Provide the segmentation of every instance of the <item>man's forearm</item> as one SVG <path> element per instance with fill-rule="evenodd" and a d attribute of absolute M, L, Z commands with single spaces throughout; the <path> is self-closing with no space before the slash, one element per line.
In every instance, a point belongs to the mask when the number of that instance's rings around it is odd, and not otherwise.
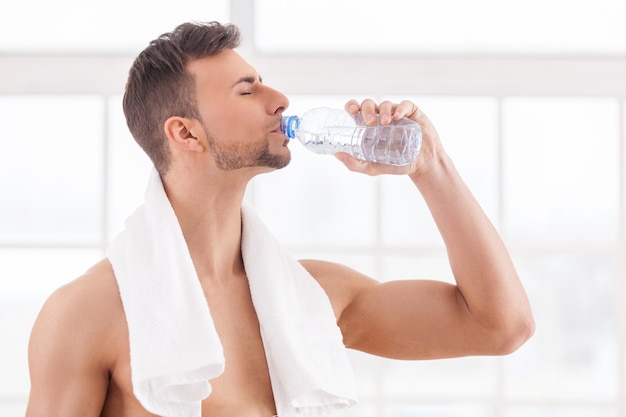
<path fill-rule="evenodd" d="M 444 153 L 439 153 L 429 164 L 428 169 L 410 177 L 423 196 L 430 210 L 445 243 L 451 267 L 460 292 L 464 298 L 472 317 L 485 327 L 494 330 L 494 337 L 504 337 L 513 344 L 517 336 L 525 340 L 532 333 L 534 325 L 527 297 L 508 252 L 496 230 L 459 175 L 449 157 Z"/>

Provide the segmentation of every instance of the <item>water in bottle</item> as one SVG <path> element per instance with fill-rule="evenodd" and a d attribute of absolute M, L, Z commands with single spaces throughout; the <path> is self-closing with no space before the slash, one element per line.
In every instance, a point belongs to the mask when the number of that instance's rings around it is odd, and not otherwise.
<path fill-rule="evenodd" d="M 422 135 L 420 126 L 412 120 L 404 119 L 393 121 L 387 125 L 382 125 L 378 122 L 370 127 L 366 125 L 360 113 L 352 115 L 343 110 L 322 107 L 307 111 L 302 117 L 294 116 L 282 116 L 281 129 L 287 137 L 296 138 L 308 149 L 319 154 L 333 154 L 337 152 L 346 152 L 358 159 L 398 166 L 407 165 L 415 160 L 421 148 Z"/>

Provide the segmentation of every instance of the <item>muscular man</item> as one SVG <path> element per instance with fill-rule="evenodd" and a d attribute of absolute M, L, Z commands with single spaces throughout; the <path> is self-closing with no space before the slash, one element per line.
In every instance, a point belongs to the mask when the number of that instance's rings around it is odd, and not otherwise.
<path fill-rule="evenodd" d="M 280 169 L 291 161 L 286 138 L 279 130 L 280 117 L 290 102 L 283 94 L 263 84 L 259 73 L 236 52 L 239 36 L 236 26 L 213 23 L 184 25 L 152 42 L 138 57 L 131 69 L 123 106 L 131 133 L 153 161 L 179 222 L 227 359 L 224 372 L 211 382 L 212 392 L 202 403 L 202 417 L 271 417 L 276 409 L 257 317 L 252 302 L 241 251 L 241 206 L 247 183 L 256 175 Z M 361 112 L 366 120 L 373 121 L 378 113 L 382 124 L 407 117 L 422 126 L 423 147 L 416 161 L 401 168 L 359 161 L 344 153 L 336 156 L 350 170 L 370 175 L 390 174 L 407 176 L 426 201 L 446 246 L 456 285 L 430 280 L 406 280 L 381 283 L 345 266 L 319 260 L 299 261 L 326 292 L 346 347 L 389 358 L 427 359 L 477 355 L 503 355 L 514 351 L 533 334 L 534 325 L 527 297 L 509 256 L 499 236 L 456 171 L 428 117 L 410 101 L 395 102 L 349 101 L 345 107 L 349 113 Z M 56 291 L 44 305 L 32 331 L 29 352 L 31 388 L 27 417 L 87 417 L 92 416 L 139 417 L 152 415 L 135 398 L 131 378 L 128 327 L 113 268 L 105 258 L 80 277 Z"/>

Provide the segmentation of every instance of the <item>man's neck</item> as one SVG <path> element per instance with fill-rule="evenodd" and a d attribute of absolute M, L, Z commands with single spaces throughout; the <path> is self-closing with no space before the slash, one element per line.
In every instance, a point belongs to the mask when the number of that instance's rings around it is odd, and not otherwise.
<path fill-rule="evenodd" d="M 223 183 L 219 184 L 194 182 L 187 179 L 182 180 L 168 179 L 164 181 L 165 189 L 179 222 L 196 270 L 201 281 L 218 281 L 237 274 L 243 274 L 243 263 L 241 255 L 241 206 L 245 189 L 245 184 Z"/>

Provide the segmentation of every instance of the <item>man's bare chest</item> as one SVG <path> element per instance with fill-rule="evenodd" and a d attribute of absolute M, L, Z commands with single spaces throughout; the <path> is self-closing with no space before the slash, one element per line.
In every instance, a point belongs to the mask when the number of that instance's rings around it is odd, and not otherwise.
<path fill-rule="evenodd" d="M 276 412 L 265 352 L 255 311 L 250 297 L 245 290 L 234 293 L 213 294 L 208 300 L 212 317 L 224 351 L 225 361 L 225 370 L 221 375 L 210 381 L 212 389 L 211 395 L 202 402 L 202 416 L 218 417 L 236 415 L 254 417 L 264 417 L 273 416 Z M 111 371 L 109 391 L 105 402 L 103 416 L 153 416 L 143 408 L 133 394 L 127 330 L 124 322 L 122 328 L 117 336 L 119 340 L 119 348 L 114 365 Z"/>

